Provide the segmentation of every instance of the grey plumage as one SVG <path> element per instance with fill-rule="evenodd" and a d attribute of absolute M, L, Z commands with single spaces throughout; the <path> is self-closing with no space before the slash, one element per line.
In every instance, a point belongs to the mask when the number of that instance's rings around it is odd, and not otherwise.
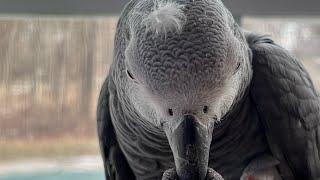
<path fill-rule="evenodd" d="M 174 0 L 132 0 L 124 10 L 118 24 L 115 42 L 114 60 L 107 78 L 101 90 L 97 112 L 100 146 L 105 165 L 106 179 L 161 179 L 164 172 L 168 176 L 176 171 L 180 179 L 202 179 L 206 176 L 210 179 L 218 179 L 217 172 L 225 179 L 237 179 L 252 175 L 258 177 L 280 176 L 284 179 L 320 179 L 319 137 L 320 105 L 319 96 L 302 64 L 269 38 L 244 31 L 237 26 L 230 13 L 219 0 L 196 0 L 192 1 Z M 169 14 L 163 15 L 163 7 L 169 7 Z M 157 17 L 165 18 L 158 22 Z"/>
<path fill-rule="evenodd" d="M 287 174 L 293 174 L 296 179 L 320 179 L 319 136 L 320 106 L 319 95 L 316 91 L 308 74 L 301 63 L 296 59 L 290 55 L 287 51 L 275 44 L 269 39 L 265 37 L 253 37 L 253 35 L 248 35 L 249 42 L 253 42 L 251 46 L 254 55 L 253 64 L 255 75 L 252 82 L 252 95 L 260 115 L 260 119 L 263 123 L 264 129 L 273 155 L 284 164 L 288 164 L 289 170 L 285 167 L 279 166 Z"/>

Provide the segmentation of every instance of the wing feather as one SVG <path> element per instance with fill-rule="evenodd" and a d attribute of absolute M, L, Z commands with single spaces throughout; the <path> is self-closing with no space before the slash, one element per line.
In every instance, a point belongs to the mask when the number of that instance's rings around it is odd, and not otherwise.
<path fill-rule="evenodd" d="M 279 168 L 284 177 L 292 175 L 297 179 L 320 179 L 320 165 L 319 150 L 320 146 L 319 142 L 320 134 L 320 100 L 319 95 L 315 89 L 309 75 L 301 63 L 284 49 L 276 44 L 268 37 L 248 33 L 246 36 L 248 44 L 252 51 L 253 57 L 252 62 L 253 74 L 251 95 L 255 103 L 267 137 L 269 145 L 274 156 L 278 158 L 282 164 Z"/>
<path fill-rule="evenodd" d="M 109 86 L 109 79 L 107 78 L 102 87 L 99 98 L 98 102 L 97 113 L 97 128 L 100 147 L 105 169 L 105 175 L 107 180 L 127 180 L 134 179 L 134 176 L 128 164 L 126 159 L 121 150 L 118 144 L 112 123 L 109 107 L 109 100 L 110 94 L 108 86 Z"/>

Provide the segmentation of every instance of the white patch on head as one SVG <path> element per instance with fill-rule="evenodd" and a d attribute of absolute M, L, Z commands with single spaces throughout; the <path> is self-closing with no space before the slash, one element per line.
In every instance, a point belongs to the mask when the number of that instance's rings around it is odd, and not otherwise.
<path fill-rule="evenodd" d="M 171 32 L 181 32 L 183 27 L 184 26 L 186 21 L 186 17 L 182 9 L 183 9 L 184 5 L 179 4 L 170 0 L 155 0 L 153 8 L 151 13 L 147 15 L 143 21 L 146 27 L 146 31 L 151 31 L 157 34 L 162 34 L 166 35 L 166 33 Z"/>
<path fill-rule="evenodd" d="M 219 98 L 218 105 L 216 105 L 217 109 L 216 108 L 217 121 L 220 121 L 223 116 L 228 112 L 233 104 L 239 93 L 241 83 L 242 79 L 241 81 L 242 74 L 241 76 L 242 71 L 238 71 L 227 84 L 223 92 L 222 93 L 221 98 Z"/>
<path fill-rule="evenodd" d="M 247 68 L 251 66 L 250 61 L 246 61 L 242 64 L 240 68 L 231 78 L 227 81 L 225 86 L 221 92 L 220 97 L 216 103 L 214 107 L 216 108 L 215 111 L 217 117 L 217 121 L 220 121 L 222 117 L 228 113 L 231 109 L 233 104 L 238 100 L 240 93 L 244 93 L 241 91 L 245 89 L 243 82 L 245 81 L 244 78 L 249 78 L 246 76 L 248 76 L 247 72 L 251 72 L 253 71 Z M 237 46 L 239 47 L 233 50 L 241 57 L 241 58 L 246 57 L 245 52 L 246 51 L 242 50 L 243 46 Z M 250 63 L 248 64 L 245 63 Z"/>

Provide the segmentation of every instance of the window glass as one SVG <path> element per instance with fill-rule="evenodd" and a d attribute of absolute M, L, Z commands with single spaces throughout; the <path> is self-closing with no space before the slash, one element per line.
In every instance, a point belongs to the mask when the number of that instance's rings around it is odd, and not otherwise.
<path fill-rule="evenodd" d="M 89 18 L 71 17 L 1 17 L 0 22 L 0 173 L 0 179 L 13 180 L 21 179 L 44 180 L 62 179 L 93 180 L 103 179 L 103 171 L 96 134 L 95 112 L 99 91 L 107 73 L 112 60 L 113 40 L 118 17 L 93 17 Z M 294 17 L 287 18 L 275 17 L 243 17 L 242 22 L 243 29 L 270 35 L 276 42 L 290 51 L 303 62 L 315 83 L 316 87 L 320 88 L 320 18 Z"/>
<path fill-rule="evenodd" d="M 245 29 L 263 34 L 270 35 L 275 42 L 288 50 L 304 64 L 311 76 L 314 82 L 314 84 L 319 90 L 320 84 L 320 22 L 320 17 L 244 17 L 242 21 L 242 25 Z"/>
<path fill-rule="evenodd" d="M 95 113 L 98 95 L 102 83 L 107 74 L 112 57 L 113 41 L 117 17 L 95 18 L 38 18 L 34 17 L 26 18 L 19 17 L 13 18 L 0 18 L 0 161 L 0 177 L 8 180 L 29 178 L 33 180 L 40 179 L 61 179 L 71 177 L 75 179 L 92 179 L 96 177 L 102 179 L 103 175 L 102 162 L 99 155 L 98 141 L 96 135 Z"/>

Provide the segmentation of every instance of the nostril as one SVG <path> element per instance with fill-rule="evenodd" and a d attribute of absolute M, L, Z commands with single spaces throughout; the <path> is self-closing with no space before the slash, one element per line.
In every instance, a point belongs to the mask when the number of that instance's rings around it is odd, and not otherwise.
<path fill-rule="evenodd" d="M 203 112 L 206 113 L 208 113 L 208 106 L 204 106 L 203 108 Z"/>
<path fill-rule="evenodd" d="M 168 109 L 168 112 L 170 116 L 173 116 L 173 110 L 172 109 Z"/>

